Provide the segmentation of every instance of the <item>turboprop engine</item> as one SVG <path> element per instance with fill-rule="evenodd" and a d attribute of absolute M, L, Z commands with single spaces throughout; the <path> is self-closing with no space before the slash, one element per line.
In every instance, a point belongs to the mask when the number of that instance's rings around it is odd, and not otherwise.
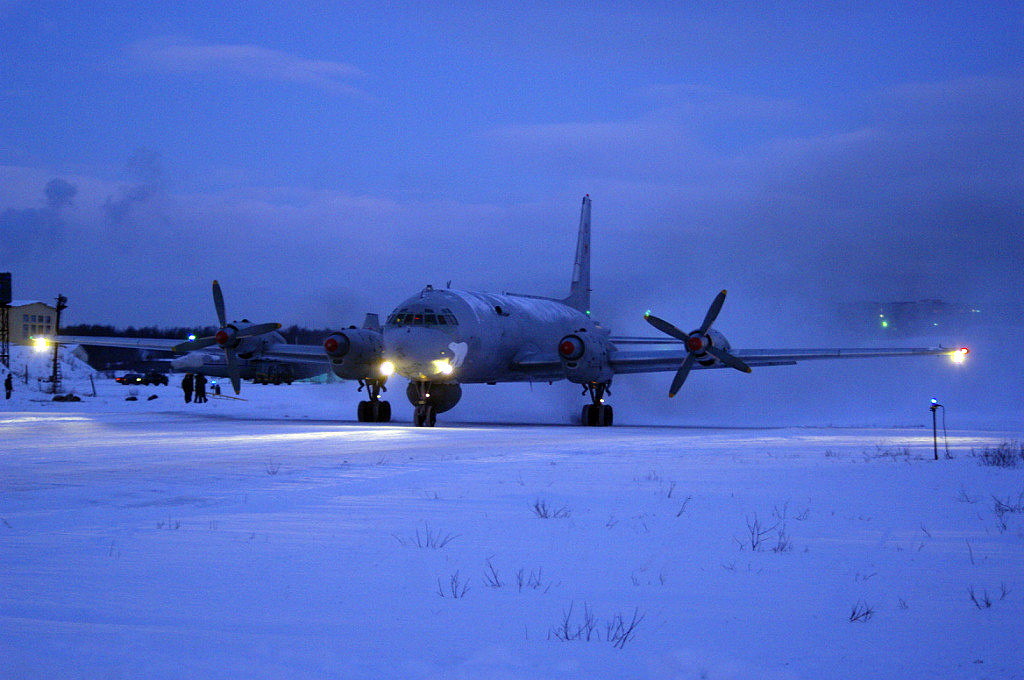
<path fill-rule="evenodd" d="M 704 336 L 697 336 L 691 335 L 687 341 L 687 348 L 695 352 L 695 361 L 705 367 L 710 367 L 724 364 L 721 360 L 710 351 L 712 348 L 727 351 L 731 349 L 731 345 L 722 333 L 714 329 L 709 329 Z M 694 346 L 698 349 L 693 350 Z"/>
<path fill-rule="evenodd" d="M 329 358 L 332 370 L 338 377 L 350 380 L 376 379 L 382 377 L 380 370 L 382 361 L 383 345 L 382 335 L 379 331 L 368 329 L 351 327 L 347 329 L 333 333 L 324 340 L 324 349 Z"/>
<path fill-rule="evenodd" d="M 610 365 L 609 356 L 611 345 L 607 338 L 582 329 L 576 332 L 563 337 L 558 345 L 558 353 L 568 380 L 582 384 L 602 384 L 610 382 L 614 374 Z"/>

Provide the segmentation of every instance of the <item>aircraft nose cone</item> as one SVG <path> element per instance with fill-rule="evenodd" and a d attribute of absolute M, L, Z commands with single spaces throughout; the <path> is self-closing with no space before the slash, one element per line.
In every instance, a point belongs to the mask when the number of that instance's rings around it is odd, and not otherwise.
<path fill-rule="evenodd" d="M 436 380 L 448 378 L 454 372 L 453 359 L 453 352 L 448 346 L 451 340 L 448 334 L 435 329 L 407 327 L 386 333 L 384 339 L 384 357 L 394 364 L 398 373 L 413 380 Z"/>

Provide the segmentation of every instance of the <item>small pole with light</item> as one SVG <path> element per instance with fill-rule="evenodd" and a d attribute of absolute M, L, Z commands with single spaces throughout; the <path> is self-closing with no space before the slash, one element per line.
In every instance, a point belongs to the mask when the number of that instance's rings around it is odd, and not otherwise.
<path fill-rule="evenodd" d="M 939 407 L 944 408 L 942 404 L 938 403 L 937 399 L 933 398 L 932 397 L 930 409 L 933 421 L 933 444 L 934 460 L 939 460 L 937 448 L 937 422 L 936 413 Z"/>

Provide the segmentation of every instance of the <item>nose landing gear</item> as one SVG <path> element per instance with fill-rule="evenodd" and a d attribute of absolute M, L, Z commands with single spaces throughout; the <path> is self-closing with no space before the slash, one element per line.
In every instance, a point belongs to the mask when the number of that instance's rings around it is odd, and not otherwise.
<path fill-rule="evenodd" d="M 611 426 L 613 422 L 613 410 L 611 405 L 604 403 L 604 394 L 610 395 L 610 381 L 603 383 L 587 383 L 584 387 L 584 394 L 589 394 L 593 403 L 586 405 L 582 408 L 581 423 L 586 426 Z"/>
<path fill-rule="evenodd" d="M 437 411 L 433 403 L 430 402 L 430 391 L 431 383 L 428 381 L 417 381 L 414 383 L 410 383 L 410 392 L 415 389 L 414 413 L 413 422 L 415 427 L 433 427 L 436 423 Z"/>

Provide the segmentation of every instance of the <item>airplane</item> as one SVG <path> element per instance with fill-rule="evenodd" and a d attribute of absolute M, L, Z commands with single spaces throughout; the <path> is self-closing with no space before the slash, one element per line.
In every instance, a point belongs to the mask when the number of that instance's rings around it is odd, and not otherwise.
<path fill-rule="evenodd" d="M 569 295 L 561 299 L 509 293 L 498 294 L 428 286 L 399 304 L 381 325 L 376 315 L 369 313 L 361 329 L 354 326 L 328 335 L 322 346 L 290 345 L 273 337 L 277 324 L 227 325 L 219 282 L 213 282 L 213 297 L 222 328 L 213 336 L 172 346 L 179 352 L 217 345 L 225 352 L 227 371 L 237 394 L 241 386 L 237 357 L 245 357 L 254 342 L 263 361 L 312 362 L 326 358 L 331 371 L 340 378 L 357 381 L 369 398 L 359 403 L 356 416 L 360 422 L 391 422 L 391 403 L 380 398 L 389 379 L 396 375 L 409 379 L 405 394 L 414 408 L 413 423 L 418 426 L 434 427 L 438 415 L 452 409 L 461 399 L 463 383 L 552 382 L 565 379 L 581 385 L 591 400 L 581 410 L 581 423 L 586 426 L 611 426 L 614 419 L 612 406 L 605 401 L 614 377 L 620 374 L 675 371 L 668 397 L 676 395 L 692 370 L 730 368 L 747 373 L 759 367 L 790 365 L 807 360 L 943 355 L 961 363 L 970 351 L 966 347 L 742 350 L 733 348 L 723 334 L 713 327 L 727 297 L 725 289 L 715 297 L 699 327 L 689 333 L 647 311 L 643 318 L 666 337 L 617 337 L 590 317 L 591 198 L 583 197 Z M 59 338 L 59 342 L 76 341 L 88 345 L 89 338 Z M 138 342 L 129 346 L 148 348 Z"/>
<path fill-rule="evenodd" d="M 278 323 L 253 324 L 244 318 L 240 323 L 249 325 L 239 327 L 236 323 L 227 324 L 222 292 L 216 280 L 214 286 L 214 298 L 221 329 L 214 335 L 202 338 L 193 338 L 184 342 L 172 339 L 81 336 L 60 336 L 55 340 L 60 344 L 71 344 L 151 350 L 184 354 L 170 359 L 169 364 L 174 371 L 200 373 L 210 377 L 230 378 L 237 394 L 240 390 L 240 380 L 263 380 L 277 384 L 315 377 L 329 371 L 325 354 L 304 360 L 290 358 L 284 361 L 273 355 L 273 348 L 287 344 L 284 337 L 276 331 L 282 326 Z M 220 352 L 207 349 L 215 344 Z"/>

